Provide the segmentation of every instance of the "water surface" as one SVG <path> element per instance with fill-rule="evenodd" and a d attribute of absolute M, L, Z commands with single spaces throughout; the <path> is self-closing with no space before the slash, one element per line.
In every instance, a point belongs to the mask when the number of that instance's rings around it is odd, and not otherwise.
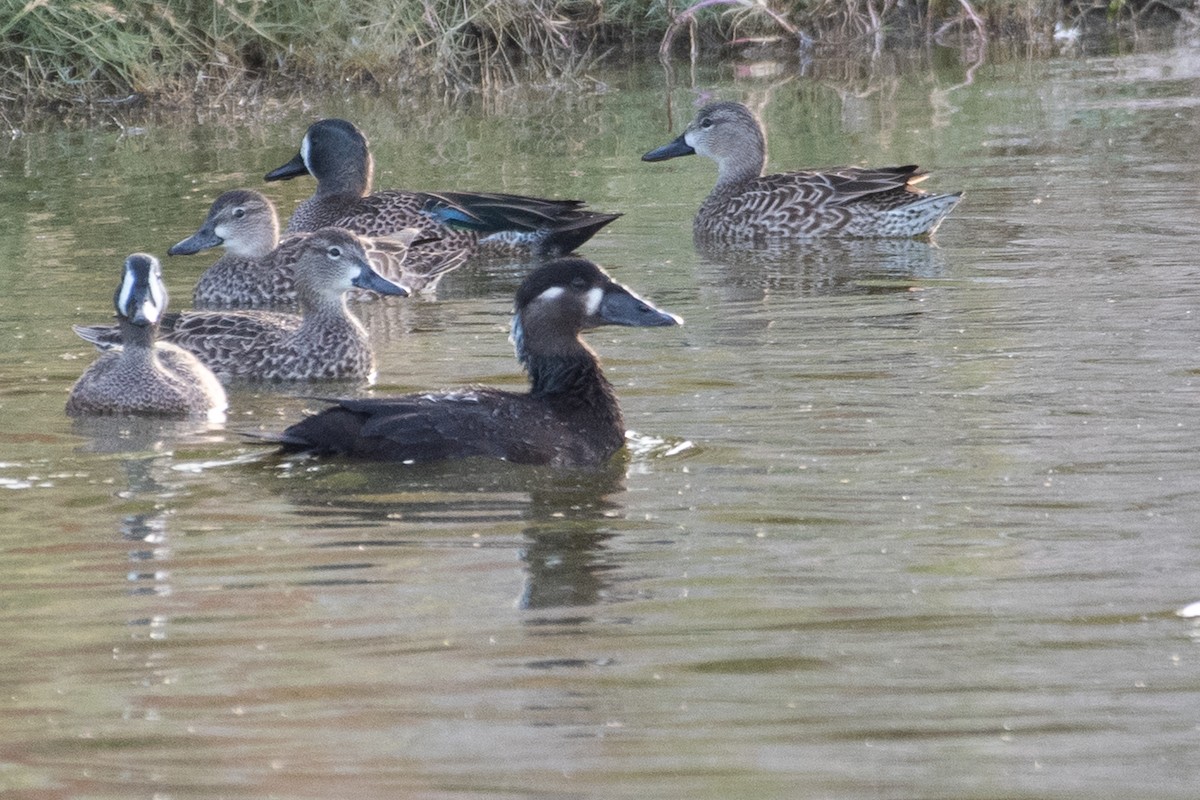
<path fill-rule="evenodd" d="M 121 120 L 121 128 L 35 130 L 0 146 L 0 413 L 0 785 L 16 797 L 364 797 L 1193 798 L 1200 775 L 1200 629 L 1174 611 L 1199 598 L 1200 459 L 1195 456 L 1197 247 L 1200 48 L 1184 42 L 1126 55 L 987 62 L 968 72 L 953 54 L 850 70 L 840 77 L 735 62 L 669 94 L 657 69 L 605 73 L 606 92 L 527 96 L 417 114 L 398 97 L 321 98 L 278 119 Z M 123 256 L 139 249 L 159 254 L 193 231 L 217 193 L 256 186 L 290 209 L 312 182 L 261 185 L 261 174 L 289 159 L 313 117 L 354 118 L 373 139 L 379 186 L 487 189 L 578 198 L 625 215 L 583 251 L 687 323 L 681 330 L 602 329 L 589 336 L 619 392 L 631 431 L 629 453 L 597 476 L 494 465 L 417 468 L 280 459 L 239 434 L 284 427 L 330 387 L 234 387 L 226 425 L 69 421 L 61 412 L 69 386 L 93 357 L 69 325 L 106 319 Z M 698 252 L 689 221 L 715 174 L 701 158 L 642 165 L 637 156 L 677 134 L 696 104 L 714 95 L 748 101 L 768 123 L 773 170 L 843 163 L 920 163 L 934 174 L 927 186 L 968 194 L 935 242 L 812 242 L 783 253 Z M 378 348 L 380 393 L 477 383 L 523 385 L 506 337 L 511 296 L 526 267 L 492 262 L 450 274 L 435 298 L 360 307 Z M 174 307 L 183 308 L 208 255 L 165 261 Z"/>

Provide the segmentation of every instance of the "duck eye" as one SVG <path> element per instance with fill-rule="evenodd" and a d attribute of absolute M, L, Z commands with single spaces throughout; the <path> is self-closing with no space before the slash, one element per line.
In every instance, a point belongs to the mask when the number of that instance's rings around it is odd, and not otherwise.
<path fill-rule="evenodd" d="M 341 257 L 342 251 L 340 247 L 333 245 L 328 248 L 327 251 L 328 256 L 332 259 L 337 259 Z"/>
<path fill-rule="evenodd" d="M 711 118 L 705 118 L 701 120 L 700 127 L 703 129 L 708 129 L 712 127 L 714 123 Z"/>
<path fill-rule="evenodd" d="M 589 283 L 583 276 L 577 276 L 571 280 L 570 285 L 574 290 L 581 291 L 586 290 L 589 284 Z"/>
<path fill-rule="evenodd" d="M 233 218 L 240 219 L 244 217 L 246 213 L 244 208 L 239 207 L 234 209 L 232 213 Z"/>

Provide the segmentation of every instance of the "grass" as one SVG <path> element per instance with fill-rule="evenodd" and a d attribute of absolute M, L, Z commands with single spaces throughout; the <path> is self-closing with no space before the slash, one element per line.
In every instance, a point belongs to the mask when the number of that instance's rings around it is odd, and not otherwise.
<path fill-rule="evenodd" d="M 665 57 L 733 43 L 773 43 L 806 50 L 835 48 L 879 51 L 895 38 L 932 40 L 955 36 L 979 42 L 1008 31 L 1047 36 L 1057 19 L 1135 22 L 1153 11 L 1188 19 L 1197 0 L 931 0 L 902 3 L 897 0 L 411 0 L 395 3 L 353 0 L 0 0 L 0 105 L 57 108 L 131 102 L 211 105 L 256 83 L 308 84 L 404 84 L 407 90 L 425 89 L 454 94 L 530 82 L 565 83 L 580 80 L 592 65 L 617 52 L 659 52 Z"/>

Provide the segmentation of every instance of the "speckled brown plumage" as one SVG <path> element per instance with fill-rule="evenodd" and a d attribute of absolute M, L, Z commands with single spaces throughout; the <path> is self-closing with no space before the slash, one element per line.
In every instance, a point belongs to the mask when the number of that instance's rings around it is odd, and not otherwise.
<path fill-rule="evenodd" d="M 129 415 L 180 418 L 204 416 L 214 419 L 222 418 L 226 407 L 225 392 L 213 374 L 193 355 L 174 345 L 156 341 L 159 321 L 166 309 L 167 295 L 161 279 L 161 269 L 157 259 L 146 254 L 133 254 L 126 259 L 122 282 L 114 297 L 118 320 L 117 341 L 105 347 L 105 352 L 87 368 L 71 389 L 65 411 L 71 417 L 98 415 Z"/>
<path fill-rule="evenodd" d="M 232 311 L 196 311 L 167 315 L 161 322 L 162 338 L 193 353 L 221 379 L 298 380 L 372 379 L 375 371 L 373 352 L 363 325 L 348 310 L 344 295 L 352 286 L 393 294 L 405 294 L 404 290 L 380 277 L 369 265 L 360 237 L 342 229 L 323 229 L 301 239 L 295 265 L 295 285 L 301 315 L 258 310 Z M 113 336 L 112 329 L 80 329 L 80 335 L 93 341 L 102 341 Z"/>
<path fill-rule="evenodd" d="M 169 249 L 171 255 L 191 254 L 213 247 L 225 247 L 225 253 L 203 273 L 194 290 L 193 305 L 202 308 L 267 308 L 296 305 L 296 294 L 294 284 L 295 264 L 303 250 L 302 239 L 308 234 L 291 234 L 280 241 L 278 217 L 274 206 L 268 198 L 255 190 L 239 189 L 224 193 L 214 202 L 204 222 L 196 233 Z M 415 292 L 432 292 L 444 275 L 464 263 L 465 253 L 427 247 L 429 242 L 414 241 L 416 231 L 403 231 L 387 238 L 363 239 L 371 265 L 380 275 Z M 349 297 L 358 300 L 375 298 L 375 293 L 352 289 Z"/>
<path fill-rule="evenodd" d="M 619 215 L 588 211 L 578 200 L 554 200 L 499 193 L 463 192 L 423 192 L 392 189 L 372 192 L 374 162 L 365 135 L 353 124 L 343 119 L 323 119 L 308 127 L 299 152 L 287 163 L 265 175 L 265 180 L 285 180 L 310 173 L 318 182 L 316 193 L 299 204 L 288 221 L 287 232 L 309 231 L 326 226 L 342 227 L 369 237 L 383 237 L 404 229 L 415 230 L 420 238 L 432 239 L 431 251 L 470 255 L 493 246 L 505 251 L 519 249 L 530 255 L 549 256 L 571 252 Z"/>
<path fill-rule="evenodd" d="M 807 171 L 762 175 L 766 158 L 765 136 L 756 117 L 741 103 L 719 102 L 703 107 L 678 139 L 644 155 L 643 160 L 656 161 L 694 153 L 711 157 L 719 166 L 716 186 L 702 204 L 694 220 L 694 231 L 698 239 L 747 244 L 825 236 L 907 237 L 931 235 L 961 199 L 961 193 L 935 194 L 916 189 L 914 185 L 928 177 L 914 165 L 879 168 L 844 167 L 823 171 Z"/>

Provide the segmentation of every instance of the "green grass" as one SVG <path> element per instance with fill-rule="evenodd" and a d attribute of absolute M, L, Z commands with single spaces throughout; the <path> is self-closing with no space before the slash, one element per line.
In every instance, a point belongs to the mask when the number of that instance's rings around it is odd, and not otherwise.
<path fill-rule="evenodd" d="M 790 47 L 878 48 L 892 36 L 933 38 L 953 31 L 960 36 L 989 36 L 1016 29 L 1045 34 L 1062 13 L 1133 19 L 1145 6 L 1191 8 L 1196 0 L 1084 2 L 1053 0 L 929 0 L 901 5 L 895 0 L 407 0 L 396 3 L 359 0 L 0 0 L 0 105 L 94 104 L 130 95 L 168 103 L 209 105 L 255 81 L 291 85 L 396 83 L 454 93 L 525 82 L 572 82 L 613 51 L 688 53 L 689 49 L 746 39 L 779 41 Z"/>

